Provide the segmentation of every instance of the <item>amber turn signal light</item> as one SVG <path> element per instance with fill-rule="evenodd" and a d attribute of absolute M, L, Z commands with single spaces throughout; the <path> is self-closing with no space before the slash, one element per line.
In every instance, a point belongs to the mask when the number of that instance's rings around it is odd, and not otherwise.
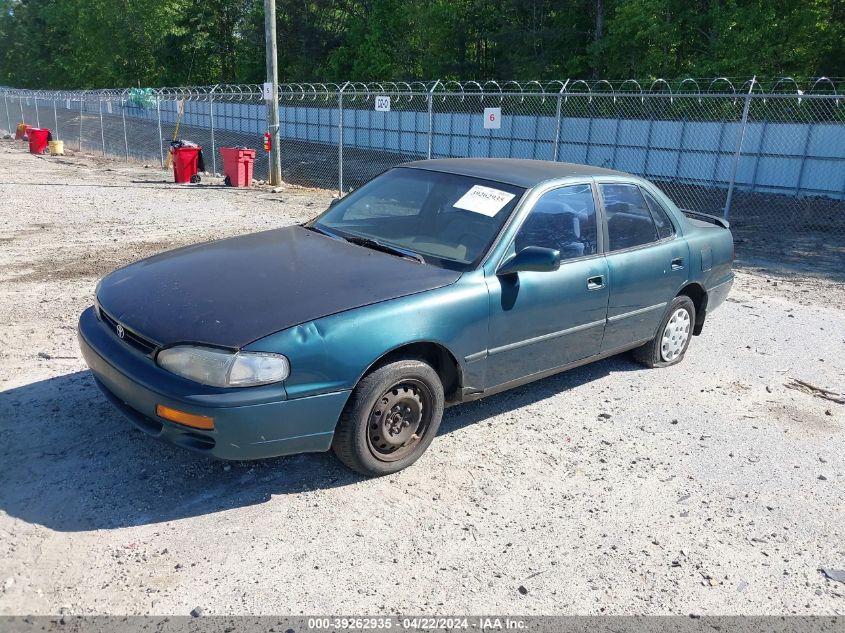
<path fill-rule="evenodd" d="M 156 410 L 156 414 L 160 417 L 173 422 L 198 429 L 207 430 L 214 430 L 214 421 L 211 417 L 187 413 L 157 403 Z"/>

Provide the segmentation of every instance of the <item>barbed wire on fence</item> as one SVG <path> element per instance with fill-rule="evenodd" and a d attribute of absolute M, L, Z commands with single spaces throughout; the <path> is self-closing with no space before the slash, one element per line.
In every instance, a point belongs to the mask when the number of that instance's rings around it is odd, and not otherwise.
<path fill-rule="evenodd" d="M 817 94 L 840 95 L 845 78 L 829 77 L 798 78 L 792 77 L 778 77 L 766 79 L 723 77 L 699 78 L 690 77 L 673 80 L 662 79 L 589 80 L 585 79 L 530 81 L 507 80 L 465 81 L 451 80 L 417 81 L 357 81 L 341 83 L 323 82 L 296 82 L 279 84 L 279 98 L 313 99 L 325 94 L 337 94 L 345 90 L 351 95 L 368 96 L 379 94 L 407 94 L 444 93 L 477 94 L 494 96 L 509 93 L 546 96 L 570 93 L 584 93 L 605 96 L 618 96 L 667 94 L 734 96 L 745 93 L 752 83 L 759 94 L 806 96 Z M 193 100 L 205 100 L 213 91 L 228 98 L 261 98 L 263 94 L 261 84 L 218 84 L 213 86 L 186 86 L 149 88 L 159 97 Z M 132 89 L 40 90 L 0 87 L 1 91 L 11 96 L 36 97 L 47 100 L 73 98 L 95 99 L 102 96 L 124 96 Z"/>

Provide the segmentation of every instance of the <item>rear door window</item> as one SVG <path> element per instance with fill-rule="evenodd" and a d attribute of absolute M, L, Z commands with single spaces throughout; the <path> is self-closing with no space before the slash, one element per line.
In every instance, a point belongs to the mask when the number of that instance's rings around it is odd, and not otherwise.
<path fill-rule="evenodd" d="M 654 242 L 659 239 L 657 229 L 648 206 L 640 190 L 636 185 L 628 184 L 604 183 L 599 186 L 607 218 L 609 246 L 609 251 L 616 251 L 635 247 Z"/>
<path fill-rule="evenodd" d="M 647 190 L 641 189 L 651 211 L 658 233 L 660 240 L 673 236 L 675 232 L 674 226 L 664 208 Z"/>

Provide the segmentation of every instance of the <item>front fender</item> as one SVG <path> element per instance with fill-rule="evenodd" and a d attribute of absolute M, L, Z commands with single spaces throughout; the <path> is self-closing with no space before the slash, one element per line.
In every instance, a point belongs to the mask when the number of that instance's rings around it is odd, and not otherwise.
<path fill-rule="evenodd" d="M 246 350 L 282 353 L 290 359 L 291 373 L 285 385 L 289 397 L 294 398 L 353 388 L 371 365 L 385 355 L 405 345 L 423 342 L 432 342 L 444 346 L 457 359 L 466 384 L 483 384 L 483 352 L 487 343 L 489 307 L 486 285 L 481 270 L 464 275 L 452 285 L 339 313 L 292 327 L 245 346 Z M 465 360 L 474 355 L 480 359 L 473 362 Z"/>

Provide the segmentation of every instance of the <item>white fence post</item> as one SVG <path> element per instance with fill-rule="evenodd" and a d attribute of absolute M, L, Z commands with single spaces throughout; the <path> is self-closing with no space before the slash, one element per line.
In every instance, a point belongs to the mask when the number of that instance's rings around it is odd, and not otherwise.
<path fill-rule="evenodd" d="M 85 92 L 87 91 L 82 91 L 80 96 L 79 119 L 79 134 L 78 143 L 80 154 L 82 151 L 82 140 L 83 134 L 82 135 L 83 112 L 85 100 Z"/>
<path fill-rule="evenodd" d="M 121 96 L 121 109 L 123 130 L 124 142 L 125 154 L 125 158 L 126 162 L 129 162 L 129 154 L 128 139 L 126 121 L 126 102 L 125 97 L 126 91 L 124 91 Z"/>
<path fill-rule="evenodd" d="M 105 149 L 104 126 L 102 110 L 102 94 L 98 95 L 99 115 L 100 122 L 101 128 L 101 147 L 102 155 L 105 156 Z"/>
<path fill-rule="evenodd" d="M 212 175 L 217 176 L 216 163 L 216 148 L 215 143 L 214 120 L 213 100 L 215 91 L 220 84 L 216 84 L 211 90 L 209 94 L 209 105 L 210 127 L 212 158 Z"/>
<path fill-rule="evenodd" d="M 12 133 L 11 121 L 8 107 L 7 94 L 4 90 L 3 96 L 4 94 L 4 103 L 7 119 L 8 130 L 11 135 Z"/>
<path fill-rule="evenodd" d="M 427 95 L 428 117 L 428 127 L 427 150 L 427 158 L 432 159 L 433 135 L 433 95 L 434 91 L 441 82 L 438 78 Z"/>
<path fill-rule="evenodd" d="M 344 91 L 351 82 L 346 82 L 340 89 L 338 95 L 338 181 L 339 196 L 343 197 L 343 129 L 343 95 Z"/>
<path fill-rule="evenodd" d="M 561 127 L 562 96 L 566 89 L 570 80 L 568 78 L 558 93 L 556 105 L 556 122 L 554 142 L 553 153 L 553 161 L 557 162 L 559 154 L 559 147 Z"/>
<path fill-rule="evenodd" d="M 158 128 L 159 146 L 160 152 L 160 166 L 163 170 L 165 165 L 164 159 L 163 140 L 161 121 L 160 102 L 160 93 L 157 93 L 156 96 L 157 118 Z"/>
<path fill-rule="evenodd" d="M 723 216 L 726 220 L 728 218 L 730 211 L 735 184 L 742 147 L 745 135 L 752 91 L 756 81 L 756 74 L 750 82 L 748 93 L 746 94 L 739 134 L 737 136 L 737 141 L 730 179 Z"/>

